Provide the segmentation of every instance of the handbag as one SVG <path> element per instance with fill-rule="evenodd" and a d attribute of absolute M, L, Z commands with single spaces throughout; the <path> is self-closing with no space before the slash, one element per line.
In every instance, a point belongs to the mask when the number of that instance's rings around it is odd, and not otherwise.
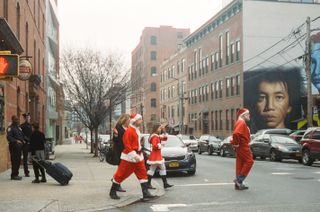
<path fill-rule="evenodd" d="M 115 148 L 109 147 L 106 152 L 106 162 L 110 164 L 111 165 L 118 165 L 120 164 L 120 160 L 117 153 L 114 149 Z"/>

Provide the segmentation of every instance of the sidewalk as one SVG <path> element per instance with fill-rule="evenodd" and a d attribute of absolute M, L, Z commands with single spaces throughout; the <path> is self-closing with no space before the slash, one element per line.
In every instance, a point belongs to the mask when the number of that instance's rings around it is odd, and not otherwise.
<path fill-rule="evenodd" d="M 117 167 L 111 166 L 105 162 L 99 162 L 98 158 L 93 158 L 85 144 L 72 144 L 68 145 L 60 145 L 55 147 L 55 151 L 56 157 L 54 162 L 60 162 L 67 166 L 73 173 L 73 177 L 68 186 L 61 186 L 49 176 L 47 176 L 48 182 L 43 184 L 35 184 L 31 183 L 34 177 L 32 166 L 30 166 L 31 178 L 23 177 L 22 181 L 10 181 L 10 169 L 0 174 L 0 212 L 6 211 L 10 212 L 19 211 L 29 212 L 42 211 L 50 211 L 54 212 L 59 211 L 100 211 L 118 207 L 122 207 L 140 200 L 142 196 L 141 189 L 137 179 L 134 175 L 130 176 L 121 186 L 128 191 L 124 193 L 117 192 L 121 199 L 119 200 L 112 200 L 109 196 L 109 191 L 111 184 L 110 180 Z M 158 188 L 152 193 L 160 196 L 164 194 L 162 187 L 157 184 L 156 180 L 153 180 L 153 185 Z M 23 176 L 23 170 L 20 166 L 20 175 Z"/>

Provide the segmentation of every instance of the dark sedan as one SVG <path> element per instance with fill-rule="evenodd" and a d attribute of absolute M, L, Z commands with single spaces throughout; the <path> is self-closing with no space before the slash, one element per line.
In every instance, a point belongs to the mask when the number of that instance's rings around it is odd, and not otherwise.
<path fill-rule="evenodd" d="M 221 139 L 214 137 L 216 136 L 207 135 L 203 135 L 199 138 L 198 147 L 198 153 L 201 154 L 204 152 L 208 152 L 209 155 L 212 155 L 212 153 L 217 153 L 218 156 L 220 153 L 220 147 Z"/>
<path fill-rule="evenodd" d="M 163 142 L 163 146 L 161 150 L 163 158 L 164 158 L 167 172 L 186 172 L 191 175 L 194 175 L 196 171 L 196 158 L 194 153 L 190 150 L 188 148 L 183 142 L 180 138 L 174 135 L 169 135 L 168 140 Z M 147 158 L 150 154 L 151 148 L 152 150 L 151 145 L 148 141 L 149 137 L 149 135 L 144 135 L 142 138 L 142 142 L 144 146 L 145 149 L 148 149 L 145 151 L 145 158 Z"/>
<path fill-rule="evenodd" d="M 231 157 L 235 157 L 235 152 L 233 147 L 230 143 L 230 139 L 231 141 L 232 136 L 230 136 L 226 138 L 220 143 L 220 156 L 223 157 L 229 156 Z"/>
<path fill-rule="evenodd" d="M 300 147 L 296 142 L 295 140 L 287 136 L 283 135 L 278 135 L 266 134 L 264 135 L 260 135 L 255 138 L 250 144 L 250 147 L 252 151 L 254 158 L 256 157 L 260 157 L 261 159 L 270 158 L 271 161 L 280 161 L 283 159 L 295 159 L 301 162 L 301 156 Z"/>

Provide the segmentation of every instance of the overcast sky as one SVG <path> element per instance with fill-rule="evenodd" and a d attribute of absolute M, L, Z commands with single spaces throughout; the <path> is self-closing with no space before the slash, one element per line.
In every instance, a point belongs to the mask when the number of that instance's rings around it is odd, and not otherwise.
<path fill-rule="evenodd" d="M 192 32 L 198 28 L 214 15 L 222 6 L 221 0 L 128 0 L 59 0 L 58 5 L 60 25 L 60 46 L 61 50 L 66 47 L 92 47 L 104 51 L 114 51 L 123 54 L 129 64 L 131 52 L 138 43 L 142 31 L 144 27 L 158 27 L 161 25 L 168 25 L 179 28 L 190 28 Z"/>

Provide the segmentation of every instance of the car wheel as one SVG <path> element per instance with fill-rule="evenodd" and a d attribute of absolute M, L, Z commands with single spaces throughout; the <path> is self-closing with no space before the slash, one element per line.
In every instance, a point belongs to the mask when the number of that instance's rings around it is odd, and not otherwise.
<path fill-rule="evenodd" d="M 220 150 L 218 150 L 216 151 L 218 156 L 220 156 Z"/>
<path fill-rule="evenodd" d="M 298 162 L 301 163 L 302 163 L 302 159 L 298 159 Z"/>
<path fill-rule="evenodd" d="M 302 162 L 304 165 L 311 166 L 314 160 L 311 158 L 310 151 L 308 149 L 304 149 L 302 152 Z"/>
<path fill-rule="evenodd" d="M 209 146 L 208 149 L 208 154 L 211 155 L 212 155 L 213 152 L 212 147 Z"/>
<path fill-rule="evenodd" d="M 274 149 L 273 148 L 270 152 L 270 161 L 280 161 L 283 160 L 279 157 Z"/>
<path fill-rule="evenodd" d="M 191 175 L 195 175 L 196 171 L 197 170 L 192 170 L 194 171 L 188 171 L 188 174 Z"/>
<path fill-rule="evenodd" d="M 202 154 L 200 147 L 198 147 L 198 154 Z"/>
<path fill-rule="evenodd" d="M 261 157 L 260 156 L 261 160 L 265 160 L 267 158 L 262 156 Z"/>
<path fill-rule="evenodd" d="M 220 155 L 221 157 L 225 157 L 225 153 L 222 147 L 220 150 Z"/>
<path fill-rule="evenodd" d="M 100 151 L 98 155 L 99 157 L 99 161 L 102 162 L 104 161 L 104 154 L 101 152 Z"/>

